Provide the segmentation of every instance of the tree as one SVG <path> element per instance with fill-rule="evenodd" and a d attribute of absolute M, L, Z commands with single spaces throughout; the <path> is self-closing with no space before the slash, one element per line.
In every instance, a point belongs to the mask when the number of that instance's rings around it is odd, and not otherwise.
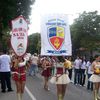
<path fill-rule="evenodd" d="M 79 18 L 75 19 L 74 23 L 71 25 L 72 41 L 74 50 L 75 49 L 79 49 L 81 47 L 85 48 L 90 51 L 97 50 L 99 47 L 100 49 L 100 39 L 99 41 L 100 37 L 100 14 L 99 16 L 97 11 L 92 12 L 88 12 L 88 13 L 84 11 L 83 13 L 79 15 Z"/>
<path fill-rule="evenodd" d="M 11 20 L 19 16 L 19 15 L 23 15 L 25 18 L 26 19 L 28 20 L 29 18 L 30 13 L 31 15 L 31 4 L 32 6 L 35 1 L 36 0 L 1 0 L 0 3 L 0 42 L 2 42 L 3 36 L 4 38 L 6 33 L 7 35 L 9 31 L 10 34 L 11 24 Z"/>
<path fill-rule="evenodd" d="M 38 53 L 39 55 L 41 46 L 40 34 L 39 33 L 35 33 L 31 35 L 28 37 L 29 42 L 28 40 L 29 44 L 28 45 L 28 52 L 33 53 L 31 54 L 35 53 Z"/>

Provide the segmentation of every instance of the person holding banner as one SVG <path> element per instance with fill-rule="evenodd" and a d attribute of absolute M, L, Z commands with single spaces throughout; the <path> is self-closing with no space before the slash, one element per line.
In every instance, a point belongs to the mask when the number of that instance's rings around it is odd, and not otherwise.
<path fill-rule="evenodd" d="M 41 55 L 48 56 L 54 56 L 56 57 L 57 55 L 58 61 L 57 59 L 56 64 L 52 64 L 53 66 L 56 65 L 54 69 L 56 69 L 56 74 L 54 74 L 50 81 L 56 84 L 57 88 L 57 92 L 58 100 L 63 100 L 64 97 L 67 84 L 68 82 L 69 84 L 70 80 L 67 73 L 65 73 L 64 64 L 65 61 L 63 57 L 61 56 L 71 56 L 72 54 L 72 45 L 71 40 L 70 29 L 68 23 L 68 17 L 64 14 L 48 14 L 43 16 L 42 15 L 41 28 Z"/>
<path fill-rule="evenodd" d="M 28 24 L 24 17 L 22 15 L 20 16 L 19 16 L 10 22 L 12 22 L 12 30 L 11 39 L 11 43 L 12 49 L 13 49 L 16 56 L 16 57 L 13 61 L 12 69 L 14 69 L 13 76 L 13 78 L 15 81 L 17 92 L 17 94 L 18 100 L 22 100 L 22 95 L 24 92 L 25 83 L 26 79 L 26 68 L 27 56 L 25 59 L 24 56 L 26 53 L 28 41 Z"/>
<path fill-rule="evenodd" d="M 17 91 L 17 100 L 22 100 L 22 96 L 24 92 L 25 83 L 26 79 L 26 59 L 23 59 L 23 57 L 17 57 L 16 55 L 15 59 L 12 60 L 13 66 L 12 64 L 13 69 L 12 67 L 13 71 L 12 72 L 12 77 L 15 82 Z"/>
<path fill-rule="evenodd" d="M 63 100 L 65 95 L 67 84 L 70 83 L 70 79 L 69 79 L 67 71 L 65 74 L 65 69 L 64 65 L 65 59 L 61 56 L 56 57 L 59 59 L 57 60 L 55 68 L 56 68 L 56 72 L 54 76 L 51 78 L 50 82 L 56 84 L 57 88 L 57 94 L 58 100 Z"/>

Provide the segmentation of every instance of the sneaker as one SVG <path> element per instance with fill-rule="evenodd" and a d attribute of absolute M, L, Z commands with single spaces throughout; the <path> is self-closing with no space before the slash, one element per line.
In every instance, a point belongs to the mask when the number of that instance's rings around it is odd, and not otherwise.
<path fill-rule="evenodd" d="M 50 91 L 50 88 L 48 86 L 47 91 Z"/>
<path fill-rule="evenodd" d="M 51 90 L 48 88 L 50 87 L 45 87 L 44 85 L 44 89 L 47 91 Z"/>
<path fill-rule="evenodd" d="M 78 85 L 76 82 L 75 85 Z"/>

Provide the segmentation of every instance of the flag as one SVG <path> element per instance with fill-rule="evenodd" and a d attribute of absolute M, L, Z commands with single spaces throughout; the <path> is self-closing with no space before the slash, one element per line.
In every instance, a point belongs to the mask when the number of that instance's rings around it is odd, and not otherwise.
<path fill-rule="evenodd" d="M 56 56 L 60 56 L 64 55 L 67 56 L 71 56 L 72 54 L 72 46 L 70 33 L 70 29 L 69 27 L 67 15 L 63 14 L 50 14 L 42 16 L 41 21 L 41 33 L 40 31 L 41 35 L 41 55 Z"/>

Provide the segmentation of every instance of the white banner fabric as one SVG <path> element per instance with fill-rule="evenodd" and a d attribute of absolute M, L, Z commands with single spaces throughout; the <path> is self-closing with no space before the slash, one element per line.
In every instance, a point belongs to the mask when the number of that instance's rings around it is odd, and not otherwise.
<path fill-rule="evenodd" d="M 49 15 L 42 16 L 41 23 L 41 33 L 40 31 L 41 35 L 41 55 L 54 56 L 71 56 L 72 54 L 72 46 L 70 32 L 70 28 L 69 28 L 67 15 L 63 14 L 47 14 Z"/>

